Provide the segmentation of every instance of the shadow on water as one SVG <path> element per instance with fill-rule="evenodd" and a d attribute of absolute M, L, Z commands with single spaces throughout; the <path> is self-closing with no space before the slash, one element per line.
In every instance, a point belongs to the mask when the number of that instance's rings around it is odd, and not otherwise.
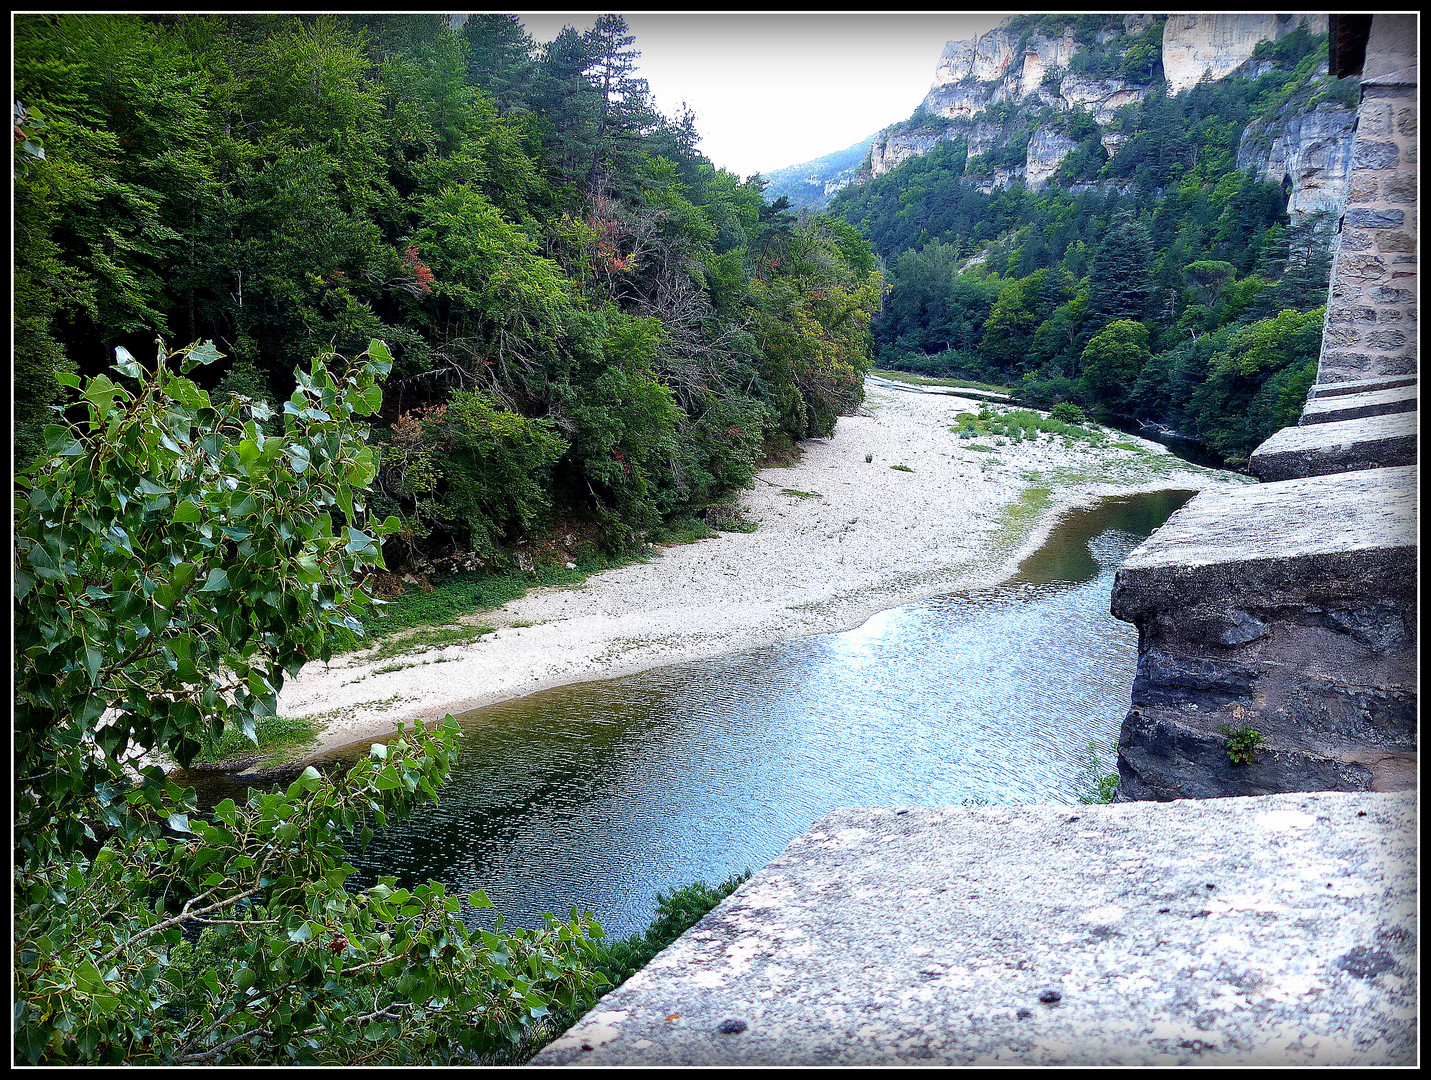
<path fill-rule="evenodd" d="M 837 806 L 1076 801 L 1088 779 L 1083 775 L 1088 741 L 1109 744 L 1125 712 L 1136 660 L 1136 632 L 1108 613 L 1112 576 L 1125 556 L 1193 494 L 1172 491 L 1111 499 L 1069 514 L 1008 582 L 879 612 L 850 632 L 786 640 L 766 647 L 603 681 L 564 686 L 463 715 L 460 762 L 437 804 L 379 835 L 354 861 L 357 888 L 392 873 L 405 885 L 435 877 L 461 894 L 484 887 L 499 912 L 518 925 L 541 925 L 541 911 L 592 910 L 610 934 L 638 932 L 654 914 L 656 894 L 702 879 L 712 883 L 767 862 L 816 819 Z"/>

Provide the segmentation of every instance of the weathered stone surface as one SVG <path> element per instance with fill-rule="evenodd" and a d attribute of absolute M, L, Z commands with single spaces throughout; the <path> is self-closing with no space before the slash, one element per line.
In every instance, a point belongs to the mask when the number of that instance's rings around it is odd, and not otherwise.
<path fill-rule="evenodd" d="M 1417 381 L 1416 375 L 1387 375 L 1368 379 L 1318 383 L 1312 386 L 1309 391 L 1309 398 L 1321 398 L 1414 385 Z"/>
<path fill-rule="evenodd" d="M 828 815 L 534 1060 L 533 1065 L 657 1066 L 1414 1064 L 1417 999 L 1414 800 L 1407 795 L 1308 793 L 1257 798 L 1079 807 L 844 808 Z"/>
<path fill-rule="evenodd" d="M 1405 218 L 1404 211 L 1397 209 L 1380 210 L 1368 208 L 1350 208 L 1345 215 L 1345 225 L 1357 228 L 1398 228 L 1403 225 Z"/>
<path fill-rule="evenodd" d="M 1349 420 L 1361 417 L 1385 415 L 1413 411 L 1417 409 L 1417 389 L 1414 383 L 1407 386 L 1327 397 L 1320 397 L 1309 400 L 1303 411 L 1300 421 L 1303 425 Z"/>
<path fill-rule="evenodd" d="M 1329 610 L 1352 605 L 1351 601 L 1388 599 L 1408 608 L 1414 603 L 1416 552 L 1416 467 L 1403 467 L 1351 472 L 1247 486 L 1209 496 L 1196 496 L 1128 557 L 1116 575 L 1111 604 L 1114 616 L 1140 625 L 1168 612 L 1190 614 L 1198 608 L 1251 611 L 1250 602 L 1265 607 L 1310 603 Z"/>
<path fill-rule="evenodd" d="M 1333 731 L 1311 732 L 1298 724 L 1258 717 L 1251 723 L 1235 709 L 1150 706 L 1133 707 L 1119 732 L 1119 801 L 1170 801 L 1182 799 L 1217 799 L 1302 791 L 1391 791 L 1415 788 L 1416 755 L 1414 746 L 1396 744 L 1393 737 L 1375 745 Z M 1247 725 L 1265 737 L 1255 748 L 1252 763 L 1233 763 L 1228 755 L 1228 733 Z M 1309 687 L 1302 697 L 1312 705 L 1321 704 L 1317 687 Z"/>
<path fill-rule="evenodd" d="M 1249 470 L 1262 481 L 1267 482 L 1373 468 L 1414 465 L 1417 457 L 1417 412 L 1404 413 L 1285 428 L 1275 433 L 1253 452 L 1249 460 Z"/>
<path fill-rule="evenodd" d="M 1273 482 L 1190 501 L 1125 561 L 1114 582 L 1113 613 L 1139 629 L 1139 666 L 1119 743 L 1120 799 L 1208 798 L 1299 790 L 1390 790 L 1416 783 L 1416 469 L 1410 466 L 1356 471 Z M 1225 728 L 1249 726 L 1266 737 L 1255 766 L 1236 765 L 1227 758 Z M 1326 432 L 1332 424 L 1287 430 L 1306 438 Z"/>

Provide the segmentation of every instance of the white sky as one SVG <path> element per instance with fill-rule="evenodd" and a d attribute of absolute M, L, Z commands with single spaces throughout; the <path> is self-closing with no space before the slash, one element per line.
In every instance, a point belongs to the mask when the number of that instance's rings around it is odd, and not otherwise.
<path fill-rule="evenodd" d="M 947 40 L 973 38 L 997 25 L 1007 15 L 970 13 L 636 13 L 622 13 L 641 53 L 638 75 L 647 79 L 658 108 L 672 116 L 685 101 L 694 111 L 701 149 L 714 163 L 743 177 L 800 163 L 848 146 L 911 113 L 929 90 L 938 57 Z M 519 15 L 529 34 L 537 41 L 550 41 L 566 24 L 583 31 L 593 25 L 598 13 L 540 13 Z"/>

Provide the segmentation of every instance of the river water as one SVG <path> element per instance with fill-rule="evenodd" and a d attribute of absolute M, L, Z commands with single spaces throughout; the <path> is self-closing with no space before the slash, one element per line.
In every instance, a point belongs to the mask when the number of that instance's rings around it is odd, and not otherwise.
<path fill-rule="evenodd" d="M 1088 742 L 1109 746 L 1127 709 L 1136 662 L 1136 631 L 1108 614 L 1113 575 L 1125 555 L 1192 495 L 1184 490 L 1118 498 L 1070 514 L 1008 582 L 883 611 L 848 632 L 791 639 L 769 646 L 616 679 L 565 686 L 465 714 L 460 761 L 438 804 L 381 833 L 355 862 L 359 886 L 391 873 L 405 885 L 435 877 L 460 895 L 482 887 L 510 924 L 539 926 L 543 910 L 565 915 L 573 905 L 594 912 L 609 935 L 643 930 L 655 912 L 657 894 L 702 878 L 711 885 L 747 868 L 760 868 L 830 808 L 854 805 L 945 805 L 980 799 L 992 803 L 1075 802 L 1087 785 Z"/>

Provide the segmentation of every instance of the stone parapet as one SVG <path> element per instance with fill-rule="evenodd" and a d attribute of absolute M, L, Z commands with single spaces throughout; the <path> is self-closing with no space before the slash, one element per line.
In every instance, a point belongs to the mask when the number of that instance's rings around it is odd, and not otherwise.
<path fill-rule="evenodd" d="M 1403 413 L 1284 428 L 1272 435 L 1251 454 L 1248 468 L 1260 481 L 1268 482 L 1368 469 L 1416 464 L 1418 412 Z"/>
<path fill-rule="evenodd" d="M 1309 389 L 1308 398 L 1322 398 L 1362 392 L 1384 390 L 1414 385 L 1418 382 L 1416 374 L 1404 374 L 1378 377 L 1344 382 L 1319 384 L 1313 386 Z"/>
<path fill-rule="evenodd" d="M 1298 790 L 1391 790 L 1414 785 L 1416 753 L 1416 468 L 1399 466 L 1273 482 L 1192 500 L 1127 559 L 1115 578 L 1112 612 L 1139 629 L 1139 658 L 1130 711 L 1120 731 L 1118 799 L 1208 798 Z M 1258 735 L 1249 760 L 1240 759 L 1233 734 L 1249 730 Z"/>
<path fill-rule="evenodd" d="M 1416 806 L 1411 795 L 1319 792 L 1252 798 L 1082 806 L 851 808 L 831 812 L 532 1061 L 535 1066 L 906 1066 L 1413 1065 L 1417 1059 Z"/>
<path fill-rule="evenodd" d="M 1417 407 L 1417 386 L 1413 383 L 1406 386 L 1341 395 L 1323 395 L 1309 399 L 1303 410 L 1299 423 L 1303 425 L 1319 424 L 1350 420 L 1362 417 L 1387 415 L 1415 411 Z"/>

